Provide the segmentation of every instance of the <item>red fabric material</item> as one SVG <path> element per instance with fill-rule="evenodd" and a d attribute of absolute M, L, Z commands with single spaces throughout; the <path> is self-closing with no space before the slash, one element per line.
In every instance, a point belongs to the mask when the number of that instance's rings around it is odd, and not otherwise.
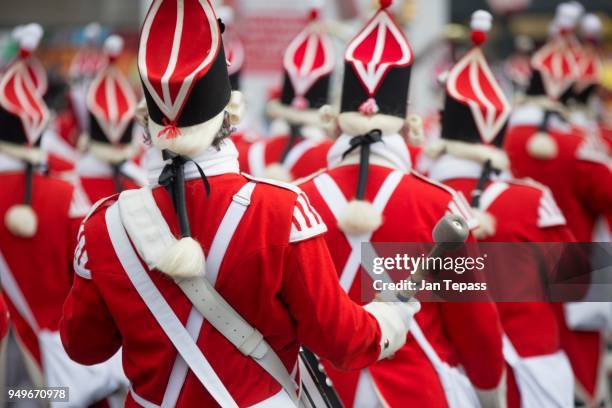
<path fill-rule="evenodd" d="M 495 200 L 486 211 L 496 219 L 496 233 L 482 242 L 573 242 L 575 238 L 567 226 L 558 226 L 547 228 L 538 227 L 538 213 L 544 190 L 524 184 L 512 184 Z M 560 350 L 559 328 L 552 304 L 542 302 L 499 302 L 497 305 L 503 328 L 520 356 L 529 357 L 552 354 Z M 445 181 L 447 185 L 463 193 L 466 197 L 470 197 L 479 180 L 463 178 Z M 508 387 L 508 407 L 519 407 L 520 395 L 512 373 L 508 373 L 507 381 Z M 535 272 L 533 277 L 522 276 L 521 281 L 528 285 L 538 285 L 540 278 L 537 272 L 541 267 L 538 263 L 531 266 L 521 264 L 521 271 L 533 270 Z M 518 264 L 514 264 L 504 271 L 505 265 L 497 265 L 499 272 L 510 276 Z"/>
<path fill-rule="evenodd" d="M 296 360 L 299 345 L 303 343 L 313 351 L 347 369 L 361 368 L 375 361 L 379 354 L 380 331 L 374 318 L 351 302 L 338 285 L 333 264 L 323 238 L 317 237 L 294 245 L 288 242 L 297 195 L 292 191 L 261 183 L 255 189 L 250 206 L 230 243 L 215 288 L 245 319 L 259 330 L 291 372 Z M 85 363 L 99 362 L 110 356 L 122 345 L 124 369 L 137 394 L 156 404 L 161 403 L 171 370 L 177 353 L 142 301 L 119 264 L 109 239 L 104 216 L 111 198 L 85 224 L 85 250 L 88 256 L 87 268 L 92 271 L 93 281 L 77 278 L 65 305 L 61 331 L 65 348 L 74 360 Z M 240 407 L 248 406 L 274 395 L 281 387 L 253 361 L 239 352 L 206 322 L 196 342 Z M 200 242 L 207 254 L 217 229 L 233 196 L 246 181 L 241 175 L 228 174 L 209 178 L 212 194 L 207 199 L 201 181 L 195 180 L 186 183 L 187 210 L 194 238 Z M 182 322 L 186 323 L 192 305 L 178 287 L 169 279 L 155 270 L 149 274 L 164 297 Z M 177 407 L 215 406 L 214 402 L 193 374 L 189 373 L 177 403 Z M 164 189 L 156 188 L 153 195 L 174 234 L 178 234 L 177 222 L 170 197 Z M 128 399 L 127 406 L 138 406 Z"/>
<path fill-rule="evenodd" d="M 333 141 L 329 140 L 324 140 L 319 143 L 305 152 L 290 170 L 293 179 L 296 180 L 306 177 L 322 169 L 327 167 L 327 154 L 333 145 Z M 265 165 L 267 166 L 279 162 L 286 147 L 289 140 L 289 136 L 276 136 L 265 141 Z M 253 145 L 243 145 L 239 147 L 239 159 L 241 171 L 248 173 L 252 172 L 249 165 L 249 150 Z"/>
<path fill-rule="evenodd" d="M 577 156 L 577 151 L 583 140 L 583 136 L 575 133 L 566 134 L 552 131 L 547 132 L 555 139 L 559 149 L 559 156 L 552 160 L 543 161 L 532 158 L 528 153 L 526 147 L 527 141 L 538 129 L 534 126 L 519 126 L 510 129 L 505 139 L 505 148 L 510 158 L 514 175 L 518 177 L 530 177 L 544 184 L 550 188 L 559 206 L 565 215 L 570 229 L 579 242 L 591 242 L 593 230 L 598 215 L 612 213 L 612 191 L 609 187 L 612 183 L 612 175 L 609 169 L 603 164 L 581 160 Z M 601 340 L 599 332 L 579 332 L 569 330 L 566 324 L 562 305 L 555 306 L 557 319 L 561 330 L 560 334 L 562 347 L 568 356 L 576 377 L 578 387 L 584 389 L 590 398 L 595 397 L 598 371 L 601 361 Z"/>
<path fill-rule="evenodd" d="M 416 318 L 425 335 L 442 359 L 452 365 L 462 364 L 471 380 L 481 389 L 494 388 L 501 379 L 504 364 L 501 347 L 501 329 L 494 303 L 424 303 Z M 386 222 L 373 235 L 371 242 L 432 242 L 432 228 L 446 212 L 452 197 L 447 190 L 411 175 L 405 175 L 389 202 L 383 215 Z M 425 407 L 446 407 L 446 400 L 435 370 L 410 334 L 407 343 L 392 359 L 377 363 L 369 368 L 371 374 L 385 401 L 392 407 L 414 406 Z M 326 239 L 338 271 L 341 271 L 350 253 L 350 248 L 344 235 L 338 228 L 333 215 L 319 193 L 312 180 L 302 186 L 314 206 L 323 218 L 329 229 Z M 353 406 L 358 376 L 337 370 L 327 364 L 328 372 L 347 406 Z M 347 198 L 353 197 L 358 175 L 358 165 L 347 165 L 327 171 Z M 381 166 L 370 166 L 365 199 L 372 200 L 391 170 Z M 350 290 L 351 299 L 362 302 L 362 280 L 358 274 Z"/>
<path fill-rule="evenodd" d="M 98 178 L 80 177 L 81 184 L 91 203 L 95 203 L 102 199 L 113 195 L 117 193 L 113 179 L 109 177 L 103 178 Z M 124 190 L 131 189 L 140 188 L 134 181 L 126 177 L 121 176 L 120 179 Z"/>
<path fill-rule="evenodd" d="M 612 209 L 612 191 L 609 187 L 612 183 L 612 173 L 605 165 L 577 158 L 577 151 L 583 141 L 583 137 L 576 133 L 566 134 L 553 131 L 548 132 L 555 140 L 559 149 L 559 154 L 557 158 L 550 160 L 540 160 L 533 158 L 528 154 L 526 146 L 529 139 L 538 129 L 534 126 L 518 126 L 508 130 L 505 142 L 505 148 L 510 158 L 513 173 L 516 177 L 523 178 L 529 177 L 545 185 L 551 189 L 556 201 L 566 216 L 568 225 L 579 242 L 590 242 L 595 222 L 599 214 L 605 214 Z"/>
<path fill-rule="evenodd" d="M 40 328 L 52 331 L 57 331 L 63 303 L 72 282 L 72 254 L 76 245 L 76 233 L 78 226 L 78 220 L 70 219 L 68 214 L 72 198 L 73 190 L 69 183 L 36 174 L 33 179 L 33 197 L 32 206 L 38 217 L 38 230 L 35 236 L 29 239 L 17 238 L 8 231 L 4 222 L 0 223 L 0 249 Z M 22 202 L 24 191 L 24 175 L 17 173 L 1 173 L 0 180 L 4 192 L 0 197 L 0 219 L 4 219 L 6 213 L 11 206 Z M 40 365 L 40 354 L 36 335 L 16 309 L 8 297 L 6 297 L 12 324 L 24 345 Z"/>

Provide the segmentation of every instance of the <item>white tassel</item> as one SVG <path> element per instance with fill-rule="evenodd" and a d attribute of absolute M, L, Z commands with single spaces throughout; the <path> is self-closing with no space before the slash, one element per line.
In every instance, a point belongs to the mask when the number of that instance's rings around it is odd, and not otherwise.
<path fill-rule="evenodd" d="M 410 114 L 407 118 L 408 134 L 408 141 L 410 145 L 415 146 L 420 146 L 424 143 L 425 139 L 424 129 L 423 122 L 422 118 L 418 115 L 414 114 Z"/>
<path fill-rule="evenodd" d="M 242 121 L 246 109 L 246 105 L 245 100 L 243 94 L 239 91 L 232 91 L 230 101 L 226 108 L 229 115 L 229 120 L 231 125 L 234 126 L 238 125 Z"/>
<path fill-rule="evenodd" d="M 472 209 L 472 212 L 475 218 L 478 222 L 478 227 L 474 229 L 473 233 L 474 237 L 478 240 L 482 240 L 490 237 L 496 234 L 496 220 L 490 213 L 481 211 L 476 209 Z"/>
<path fill-rule="evenodd" d="M 119 56 L 123 50 L 124 46 L 124 42 L 123 38 L 118 35 L 110 35 L 105 41 L 104 46 L 104 50 L 107 55 L 111 57 L 115 58 Z"/>
<path fill-rule="evenodd" d="M 262 174 L 263 178 L 285 182 L 292 182 L 293 178 L 289 170 L 288 170 L 279 163 L 275 163 L 270 165 L 265 168 Z"/>
<path fill-rule="evenodd" d="M 319 116 L 321 121 L 323 125 L 330 125 L 334 123 L 336 121 L 338 114 L 332 106 L 327 104 L 322 106 L 319 110 Z"/>
<path fill-rule="evenodd" d="M 23 238 L 31 238 L 37 233 L 38 219 L 36 214 L 30 205 L 15 205 L 8 210 L 5 216 L 5 224 L 8 230 L 15 236 Z"/>
<path fill-rule="evenodd" d="M 538 132 L 530 137 L 527 143 L 527 150 L 530 156 L 537 159 L 542 160 L 550 160 L 556 158 L 558 154 L 558 148 L 557 144 L 555 140 L 552 136 L 547 133 L 543 132 Z"/>
<path fill-rule="evenodd" d="M 201 245 L 191 237 L 187 237 L 176 241 L 173 245 L 169 247 L 156 263 L 156 268 L 163 273 L 177 279 L 185 279 L 200 276 L 204 276 L 205 272 L 205 257 Z"/>
<path fill-rule="evenodd" d="M 375 231 L 381 226 L 383 221 L 382 216 L 374 207 L 371 203 L 363 200 L 352 200 L 349 204 L 344 214 L 338 221 L 339 228 L 346 233 L 352 235 L 359 235 Z"/>

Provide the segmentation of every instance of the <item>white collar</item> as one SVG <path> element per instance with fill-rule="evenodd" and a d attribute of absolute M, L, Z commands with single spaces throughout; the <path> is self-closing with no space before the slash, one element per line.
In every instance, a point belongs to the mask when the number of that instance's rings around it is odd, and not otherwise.
<path fill-rule="evenodd" d="M 449 180 L 461 178 L 479 179 L 482 172 L 482 164 L 475 161 L 456 157 L 451 155 L 446 154 L 441 156 L 433 162 L 429 169 L 428 177 L 435 181 L 442 182 Z M 510 174 L 507 172 L 503 172 L 498 175 L 492 175 L 490 179 L 498 181 L 510 179 Z"/>
<path fill-rule="evenodd" d="M 534 103 L 529 103 L 515 108 L 509 120 L 509 128 L 520 126 L 540 126 L 544 119 L 545 112 L 542 107 Z M 569 124 L 558 117 L 558 115 L 553 115 L 550 119 L 548 125 L 550 129 L 563 133 L 567 133 L 571 132 L 571 128 Z"/>
<path fill-rule="evenodd" d="M 233 142 L 229 139 L 225 139 L 218 148 L 210 147 L 205 150 L 200 154 L 192 158 L 203 169 L 205 176 L 215 176 L 223 174 L 232 173 L 238 174 L 240 172 L 238 161 L 238 152 Z M 152 148 L 146 153 L 145 160 L 145 166 L 147 170 L 147 176 L 150 186 L 157 186 L 160 174 L 167 163 L 163 160 L 161 152 L 157 149 Z M 185 180 L 199 178 L 200 174 L 194 163 L 190 162 L 184 165 Z"/>
<path fill-rule="evenodd" d="M 403 137 L 398 134 L 384 135 L 381 142 L 371 145 L 372 163 L 385 165 L 406 173 L 411 172 L 412 166 L 409 150 Z M 341 156 L 350 148 L 350 141 L 354 136 L 342 134 L 336 141 L 330 150 L 327 157 L 328 164 L 329 168 L 354 163 L 353 157 L 360 155 L 358 148 L 345 159 Z"/>
<path fill-rule="evenodd" d="M 92 153 L 86 153 L 80 158 L 76 164 L 76 172 L 79 177 L 88 178 L 108 178 L 113 176 L 113 170 L 111 165 L 97 158 Z M 145 173 L 142 168 L 137 165 L 132 161 L 127 161 L 120 166 L 120 172 L 131 179 L 137 184 L 141 186 L 147 185 L 148 181 Z"/>
<path fill-rule="evenodd" d="M 0 152 L 0 173 L 7 173 L 20 172 L 25 169 L 25 163 L 22 161 L 14 158 L 6 154 Z"/>
<path fill-rule="evenodd" d="M 97 158 L 91 153 L 86 153 L 76 162 L 76 171 L 79 176 L 88 178 L 109 177 L 113 175 L 112 167 L 107 163 Z"/>

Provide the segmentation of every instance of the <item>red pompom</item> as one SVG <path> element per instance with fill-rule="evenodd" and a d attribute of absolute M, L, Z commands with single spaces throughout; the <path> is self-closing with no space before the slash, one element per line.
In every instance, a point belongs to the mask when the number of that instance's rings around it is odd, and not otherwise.
<path fill-rule="evenodd" d="M 383 9 L 387 9 L 392 3 L 392 0 L 380 0 L 380 9 L 385 10 Z"/>
<path fill-rule="evenodd" d="M 486 33 L 482 31 L 472 31 L 471 35 L 471 39 L 473 43 L 477 46 L 481 45 L 482 44 L 486 41 L 487 37 L 487 33 Z"/>
<path fill-rule="evenodd" d="M 318 9 L 314 8 L 310 10 L 309 19 L 309 21 L 314 21 L 318 19 L 320 14 Z"/>
<path fill-rule="evenodd" d="M 31 55 L 31 51 L 23 48 L 22 47 L 19 51 L 19 56 L 22 58 L 27 58 Z"/>

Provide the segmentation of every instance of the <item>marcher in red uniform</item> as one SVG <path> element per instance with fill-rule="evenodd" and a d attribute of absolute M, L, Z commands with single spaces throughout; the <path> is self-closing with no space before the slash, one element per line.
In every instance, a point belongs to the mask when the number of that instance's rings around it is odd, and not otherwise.
<path fill-rule="evenodd" d="M 345 69 L 340 112 L 337 120 L 342 133 L 330 151 L 329 169 L 301 186 L 330 229 L 326 238 L 339 274 L 340 284 L 353 300 L 360 302 L 365 289 L 360 273 L 361 242 L 432 242 L 432 228 L 445 213 L 452 212 L 472 221 L 469 207 L 464 198 L 445 186 L 435 183 L 412 171 L 409 151 L 405 139 L 399 134 L 407 125 L 406 114 L 411 65 L 413 56 L 409 43 L 387 9 L 389 2 L 382 2 L 382 7 L 367 23 L 362 31 L 349 43 L 345 58 Z M 486 407 L 504 406 L 505 400 L 501 329 L 494 303 L 425 303 L 416 317 L 406 344 L 391 360 L 378 363 L 359 373 L 342 372 L 328 365 L 328 372 L 346 406 L 365 407 L 385 406 L 396 407 L 460 407 L 481 405 Z M 457 370 L 461 365 L 468 377 Z"/>
<path fill-rule="evenodd" d="M 595 151 L 585 137 L 568 123 L 565 107 L 558 102 L 574 84 L 578 77 L 573 29 L 580 17 L 580 11 L 572 10 L 572 5 L 564 4 L 559 9 L 556 22 L 559 32 L 533 56 L 532 63 L 534 70 L 524 103 L 516 108 L 510 120 L 509 128 L 504 145 L 510 159 L 512 174 L 517 177 L 530 177 L 550 188 L 567 221 L 569 227 L 579 242 L 590 242 L 597 217 L 602 214 L 608 214 L 612 208 L 612 174 L 601 152 Z M 568 328 L 563 306 L 559 304 L 557 310 L 562 346 L 569 358 L 575 375 L 577 396 L 589 406 L 595 406 L 605 398 L 606 390 L 601 361 L 603 343 L 599 332 L 575 331 Z"/>
<path fill-rule="evenodd" d="M 319 9 L 312 9 L 308 26 L 294 38 L 285 52 L 283 61 L 284 77 L 280 99 L 273 99 L 268 104 L 268 113 L 271 119 L 285 121 L 288 126 L 288 134 L 274 135 L 270 138 L 258 141 L 239 150 L 241 170 L 257 177 L 264 177 L 287 182 L 305 177 L 325 167 L 327 160 L 327 154 L 332 144 L 321 124 L 319 109 L 328 103 L 328 96 L 335 59 L 332 41 L 319 17 Z"/>
<path fill-rule="evenodd" d="M 72 186 L 68 183 L 41 174 L 40 170 L 44 165 L 44 153 L 39 149 L 40 137 L 49 120 L 49 111 L 31 78 L 25 58 L 33 49 L 22 46 L 21 56 L 11 63 L 0 82 L 0 177 L 3 191 L 0 197 L 0 216 L 3 221 L 0 227 L 0 278 L 11 315 L 11 322 L 17 342 L 32 382 L 36 386 L 71 386 L 71 399 L 75 404 L 85 406 L 115 391 L 120 384 L 102 368 L 86 368 L 72 362 L 62 348 L 58 329 L 62 306 L 72 283 L 71 254 L 74 250 L 78 224 L 88 209 L 75 200 Z M 26 40 L 23 44 L 28 44 L 30 32 L 24 32 Z"/>
<path fill-rule="evenodd" d="M 126 406 L 251 406 L 260 402 L 269 406 L 293 406 L 295 397 L 288 374 L 294 367 L 301 343 L 345 369 L 358 369 L 390 355 L 403 345 L 411 318 L 418 308 L 416 302 L 396 304 L 374 303 L 364 309 L 354 304 L 341 290 L 323 237 L 326 227 L 299 188 L 248 179 L 239 173 L 236 148 L 227 138 L 229 126 L 226 109 L 231 92 L 219 26 L 210 1 L 188 0 L 155 0 L 143 25 L 139 50 L 139 65 L 149 112 L 148 128 L 159 162 L 148 169 L 161 185 L 125 192 L 101 202 L 83 224 L 75 257 L 77 276 L 66 304 L 61 329 L 64 346 L 72 358 L 87 365 L 103 361 L 123 346 L 124 368 L 132 386 Z M 239 325 L 229 324 L 229 314 L 251 328 L 242 339 L 235 340 Z M 204 288 L 193 304 L 186 284 Z M 183 23 L 176 42 L 166 40 L 176 33 L 177 12 Z M 173 55 L 178 55 L 177 70 L 167 71 Z M 221 312 L 203 319 L 208 310 L 201 302 Z M 271 361 L 276 368 L 276 375 L 267 373 Z M 221 306 L 215 292 L 228 303 Z M 171 94 L 168 90 L 188 90 Z"/>
<path fill-rule="evenodd" d="M 446 96 L 442 122 L 441 139 L 435 150 L 441 155 L 435 158 L 429 169 L 429 178 L 442 182 L 470 198 L 480 225 L 475 231 L 475 237 L 481 242 L 570 242 L 574 240 L 563 216 L 548 189 L 531 181 L 514 180 L 508 175 L 509 165 L 508 158 L 501 148 L 511 107 L 494 76 L 480 47 L 484 39 L 474 32 L 475 47 L 462 58 L 448 74 L 446 82 Z M 517 302 L 497 302 L 504 333 L 504 354 L 508 367 L 508 407 L 552 406 L 567 407 L 574 405 L 573 374 L 566 356 L 561 350 L 557 322 L 552 306 L 548 303 L 529 302 L 543 287 L 539 272 L 541 265 L 528 256 L 522 264 L 517 258 L 510 269 L 504 270 L 505 265 L 488 265 L 489 270 L 494 267 L 495 276 L 488 277 L 495 281 L 498 274 L 504 273 L 512 277 L 502 295 Z M 478 75 L 469 75 L 474 70 Z"/>
<path fill-rule="evenodd" d="M 91 203 L 126 189 L 136 188 L 146 183 L 143 173 L 133 160 L 141 151 L 141 145 L 135 136 L 136 130 L 135 118 L 137 102 L 134 92 L 127 79 L 115 63 L 123 49 L 123 39 L 113 34 L 105 42 L 106 64 L 93 80 L 89 88 L 86 100 L 89 118 L 88 134 L 82 136 L 83 140 L 79 142 L 85 151 L 75 166 L 79 179 L 77 187 L 85 192 Z"/>

